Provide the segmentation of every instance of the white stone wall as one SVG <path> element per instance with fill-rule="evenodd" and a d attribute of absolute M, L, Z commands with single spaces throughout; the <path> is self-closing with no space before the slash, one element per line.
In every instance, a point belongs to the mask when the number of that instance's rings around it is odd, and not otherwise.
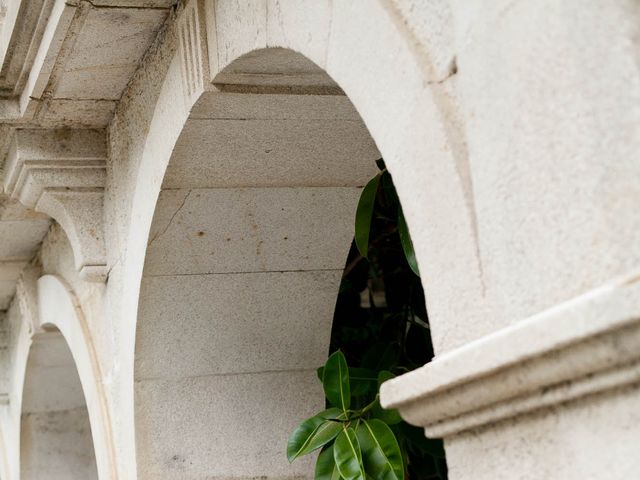
<path fill-rule="evenodd" d="M 29 178 L 7 192 L 56 221 L 22 279 L 4 323 L 9 326 L 7 405 L 0 406 L 2 478 L 19 479 L 21 396 L 30 342 L 49 321 L 63 332 L 82 383 L 100 479 L 284 478 L 311 475 L 310 462 L 288 466 L 283 451 L 287 431 L 323 402 L 312 371 L 326 353 L 337 284 L 348 246 L 358 190 L 375 171 L 373 161 L 380 153 L 393 174 L 416 248 L 427 299 L 436 356 L 434 363 L 384 386 L 382 399 L 431 433 L 444 436 L 451 479 L 636 478 L 640 465 L 631 448 L 638 435 L 638 334 L 637 267 L 639 258 L 640 138 L 639 6 L 632 0 L 567 2 L 362 0 L 353 2 L 189 0 L 170 10 L 166 1 L 154 6 L 106 1 L 55 6 L 33 66 L 43 97 L 25 95 L 18 109 L 10 97 L 0 105 L 0 153 L 7 153 L 3 178 Z M 36 159 L 28 148 L 4 148 L 21 128 L 77 127 L 108 145 L 75 155 L 77 172 L 62 169 L 69 156 L 51 149 Z M 139 38 L 134 48 L 121 43 L 120 61 L 95 38 L 102 39 L 117 20 L 117 36 Z M 75 63 L 102 73 L 106 90 L 94 78 L 77 78 Z M 104 242 L 90 262 L 80 263 L 88 239 Z M 74 192 L 75 203 L 49 193 L 62 187 Z M 33 160 L 46 160 L 47 175 L 40 175 Z"/>

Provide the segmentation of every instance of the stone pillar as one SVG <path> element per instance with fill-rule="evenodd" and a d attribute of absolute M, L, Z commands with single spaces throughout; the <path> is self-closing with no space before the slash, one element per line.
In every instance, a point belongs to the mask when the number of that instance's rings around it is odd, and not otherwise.
<path fill-rule="evenodd" d="M 640 164 L 637 153 L 640 149 L 640 78 L 637 57 L 640 11 L 634 2 L 539 2 L 453 2 L 458 72 L 457 79 L 467 135 L 484 295 L 477 307 L 483 318 L 448 318 L 444 313 L 432 319 L 437 357 L 432 363 L 382 386 L 382 404 L 398 408 L 409 422 L 422 426 L 429 437 L 444 437 L 451 479 L 624 479 L 640 477 L 640 458 L 634 450 L 640 436 L 640 311 L 638 267 L 640 263 Z M 474 336 L 478 320 L 487 327 L 485 336 Z"/>

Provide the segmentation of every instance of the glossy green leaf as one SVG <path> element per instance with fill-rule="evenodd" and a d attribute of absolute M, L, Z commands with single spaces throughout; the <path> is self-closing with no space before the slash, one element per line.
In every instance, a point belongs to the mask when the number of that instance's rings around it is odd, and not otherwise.
<path fill-rule="evenodd" d="M 413 245 L 401 207 L 398 210 L 398 230 L 403 250 L 407 261 L 412 271 L 418 276 L 420 275 Z"/>
<path fill-rule="evenodd" d="M 329 408 L 317 414 L 316 416 L 328 420 L 346 420 L 347 418 L 345 412 L 338 408 Z"/>
<path fill-rule="evenodd" d="M 320 453 L 316 461 L 315 474 L 315 480 L 340 480 L 341 477 L 334 459 L 333 445 L 330 445 Z"/>
<path fill-rule="evenodd" d="M 304 421 L 294 430 L 289 439 L 287 447 L 287 457 L 290 463 L 300 456 L 305 455 L 323 446 L 335 438 L 342 429 L 342 423 L 330 419 L 335 419 L 344 414 L 341 410 L 335 408 L 324 411 L 315 416 Z"/>
<path fill-rule="evenodd" d="M 396 377 L 396 375 L 391 372 L 386 370 L 381 370 L 378 374 L 377 378 L 378 388 L 386 381 L 392 379 Z"/>
<path fill-rule="evenodd" d="M 382 420 L 385 423 L 389 425 L 394 425 L 399 423 L 403 420 L 397 409 L 386 409 L 381 406 L 378 399 L 371 410 L 372 417 Z M 389 371 L 384 370 L 378 373 L 377 384 L 379 390 L 381 384 L 390 379 L 395 378 L 395 375 Z"/>
<path fill-rule="evenodd" d="M 402 454 L 397 440 L 391 429 L 383 421 L 376 419 L 364 421 L 358 426 L 357 432 L 357 436 L 361 449 L 363 462 L 367 475 L 378 480 L 404 480 L 404 466 Z"/>
<path fill-rule="evenodd" d="M 375 204 L 375 200 L 380 179 L 380 173 L 370 180 L 364 188 L 360 197 L 356 212 L 355 229 L 355 240 L 358 250 L 363 257 L 368 258 L 369 239 Z"/>
<path fill-rule="evenodd" d="M 373 393 L 375 394 L 377 385 L 377 378 L 376 374 L 373 370 L 362 368 L 349 367 L 349 371 L 351 394 L 356 397 Z"/>
<path fill-rule="evenodd" d="M 343 353 L 338 350 L 331 355 L 325 364 L 323 372 L 323 384 L 325 395 L 331 404 L 342 409 L 344 411 L 348 410 L 350 406 L 351 397 L 349 377 L 349 370 Z"/>
<path fill-rule="evenodd" d="M 399 413 L 398 409 L 386 409 L 382 407 L 378 400 L 374 405 L 371 410 L 371 416 L 382 421 L 388 425 L 395 425 L 399 423 L 403 420 Z"/>
<path fill-rule="evenodd" d="M 349 372 L 351 395 L 356 396 L 364 395 L 374 390 L 377 385 L 377 379 L 375 371 L 369 369 L 353 367 L 349 367 Z M 318 377 L 322 382 L 324 371 L 324 366 L 317 368 L 316 372 Z"/>
<path fill-rule="evenodd" d="M 349 427 L 342 430 L 335 440 L 334 445 L 334 459 L 341 477 L 347 480 L 365 480 L 365 474 L 362 462 L 362 456 L 355 430 Z"/>

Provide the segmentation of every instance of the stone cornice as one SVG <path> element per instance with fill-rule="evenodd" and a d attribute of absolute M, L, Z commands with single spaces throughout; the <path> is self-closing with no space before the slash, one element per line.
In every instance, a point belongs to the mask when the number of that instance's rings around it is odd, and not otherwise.
<path fill-rule="evenodd" d="M 7 12 L 6 23 L 0 31 L 0 88 L 0 96 L 12 97 L 19 94 L 25 84 L 39 47 L 52 9 L 54 4 L 54 0 L 33 0 L 25 1 L 11 0 Z"/>
<path fill-rule="evenodd" d="M 433 437 L 448 437 L 529 412 L 640 381 L 640 274 L 636 273 L 592 291 L 535 316 L 443 355 L 421 368 L 385 383 L 381 389 L 381 402 L 387 408 L 398 408 L 405 419 L 411 423 L 424 427 L 427 435 Z"/>
<path fill-rule="evenodd" d="M 83 278 L 90 281 L 104 281 L 106 274 L 106 264 L 103 225 L 103 193 L 106 174 L 107 146 L 104 132 L 95 130 L 15 130 L 5 165 L 4 190 L 13 198 L 19 199 L 25 206 L 47 214 L 58 222 L 66 232 L 73 249 L 77 268 Z"/>

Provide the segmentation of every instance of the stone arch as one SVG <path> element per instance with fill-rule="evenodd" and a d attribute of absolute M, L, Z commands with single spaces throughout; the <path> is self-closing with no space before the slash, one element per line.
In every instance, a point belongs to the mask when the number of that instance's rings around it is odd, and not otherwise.
<path fill-rule="evenodd" d="M 21 420 L 20 467 L 20 478 L 26 480 L 34 480 L 46 477 L 54 479 L 72 478 L 93 480 L 97 479 L 96 463 L 88 415 L 81 384 L 77 374 L 71 353 L 61 333 L 54 327 L 50 327 L 46 332 L 34 337 L 29 354 L 25 379 Z"/>
<path fill-rule="evenodd" d="M 27 360 L 31 344 L 31 339 L 33 331 L 31 317 L 23 309 L 27 302 L 20 302 L 20 307 L 10 310 L 9 314 L 17 315 L 18 329 L 14 354 L 10 363 L 12 367 L 11 391 L 8 405 L 4 407 L 1 424 L 2 428 L 4 464 L 1 478 L 6 478 L 10 480 L 19 480 L 20 434 L 20 422 L 24 380 L 26 371 Z M 29 300 L 32 305 L 36 304 L 36 296 L 31 296 Z M 18 298 L 24 295 L 24 289 L 19 289 Z"/>
<path fill-rule="evenodd" d="M 10 478 L 11 473 L 11 464 L 10 466 L 8 451 L 6 446 L 5 437 L 6 433 L 3 428 L 0 435 L 0 472 L 1 478 Z"/>
<path fill-rule="evenodd" d="M 326 358 L 336 296 L 353 232 L 353 218 L 360 189 L 376 172 L 377 148 L 348 99 L 324 72 L 300 55 L 287 50 L 273 49 L 251 55 L 268 66 L 275 62 L 297 71 L 290 85 L 250 85 L 225 83 L 214 96 L 200 98 L 180 135 L 165 174 L 150 233 L 141 288 L 135 366 L 138 478 L 254 477 L 266 474 L 287 477 L 308 473 L 308 462 L 289 466 L 282 455 L 283 444 L 295 422 L 323 405 L 315 370 Z"/>
<path fill-rule="evenodd" d="M 64 281 L 53 275 L 45 275 L 37 280 L 37 317 L 29 328 L 31 335 L 25 351 L 16 355 L 24 361 L 21 377 L 25 383 L 19 401 L 21 413 L 20 428 L 20 478 L 48 478 L 93 478 L 108 479 L 115 478 L 114 455 L 109 414 L 106 408 L 102 380 L 85 320 L 76 298 Z"/>
<path fill-rule="evenodd" d="M 146 340 L 142 335 L 155 328 L 142 326 L 142 318 L 150 312 L 147 300 L 154 299 L 144 289 L 143 268 L 157 268 L 156 277 L 173 275 L 183 260 L 168 259 L 163 267 L 146 256 L 175 225 L 175 219 L 189 211 L 188 203 L 201 201 L 197 196 L 179 193 L 180 185 L 161 190 L 179 175 L 172 168 L 172 158 L 196 145 L 188 142 L 193 120 L 240 120 L 257 111 L 246 99 L 268 95 L 297 96 L 296 103 L 308 100 L 330 102 L 340 97 L 334 89 L 344 91 L 367 127 L 394 175 L 416 246 L 419 262 L 424 263 L 428 302 L 433 315 L 436 350 L 448 348 L 459 339 L 447 340 L 445 329 L 437 330 L 438 312 L 465 311 L 469 324 L 482 293 L 471 188 L 464 152 L 463 130 L 456 115 L 455 93 L 431 84 L 437 74 L 424 66 L 423 52 L 415 53 L 407 33 L 383 1 L 371 5 L 365 17 L 345 5 L 326 5 L 319 2 L 298 2 L 285 5 L 277 22 L 265 11 L 236 12 L 231 2 L 191 1 L 180 12 L 168 35 L 168 68 L 158 94 L 136 175 L 127 240 L 127 255 L 120 275 L 123 280 L 122 320 L 128 324 L 138 317 L 138 348 L 150 350 L 163 348 L 151 340 L 162 336 L 161 326 Z M 132 331 L 126 348 L 132 355 L 125 366 L 137 391 L 123 387 L 123 404 L 136 405 L 138 474 L 143 475 L 187 475 L 190 467 L 188 456 L 152 444 L 154 428 L 158 428 L 164 420 L 151 414 L 144 425 L 140 411 L 170 393 L 162 375 L 158 376 L 153 357 L 133 356 L 137 336 Z M 298 52 L 298 57 L 283 55 L 282 69 L 301 64 L 316 65 L 321 73 L 297 70 L 291 73 L 288 83 L 264 81 L 269 77 L 282 79 L 284 71 L 273 71 L 275 48 Z M 185 424 L 171 426 L 170 437 L 189 439 Z M 256 185 L 242 185 L 240 173 L 235 179 L 221 178 L 227 187 L 239 189 Z M 125 470 L 136 464 L 132 448 L 123 448 Z M 278 465 L 272 471 L 294 476 L 298 470 Z M 123 424 L 134 421 L 134 409 L 123 411 Z M 134 439 L 123 430 L 123 444 L 133 445 Z M 274 105 L 270 112 L 287 110 L 286 102 Z M 233 465 L 218 464 L 219 471 L 234 472 Z M 196 230 L 194 240 L 208 235 L 206 230 Z M 144 377 L 135 378 L 134 370 L 147 369 Z M 379 58 L 380 51 L 395 52 L 395 56 Z M 192 266 L 201 266 L 196 256 L 189 259 Z M 385 49 L 375 49 L 380 40 L 387 42 Z M 184 356 L 189 356 L 189 345 L 184 345 Z M 309 7 L 319 11 L 310 16 Z M 427 181 L 433 182 L 428 190 L 424 186 Z M 274 184 L 268 188 L 286 187 Z"/>

